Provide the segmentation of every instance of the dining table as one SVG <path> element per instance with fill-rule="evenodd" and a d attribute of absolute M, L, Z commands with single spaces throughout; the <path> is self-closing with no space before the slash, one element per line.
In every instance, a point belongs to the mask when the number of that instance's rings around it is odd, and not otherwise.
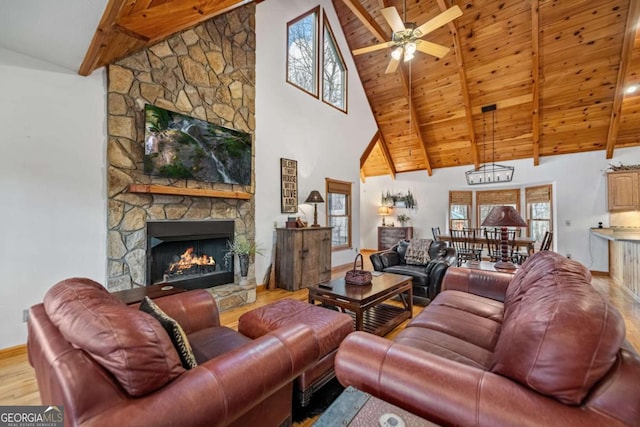
<path fill-rule="evenodd" d="M 536 239 L 532 237 L 522 236 L 515 238 L 514 242 L 514 246 L 526 248 L 528 254 L 530 255 L 534 253 L 534 246 Z M 437 239 L 451 243 L 452 239 L 450 234 L 440 234 Z M 475 241 L 486 245 L 489 242 L 485 236 L 476 236 Z M 461 240 L 471 241 L 474 239 L 468 238 L 462 238 Z"/>

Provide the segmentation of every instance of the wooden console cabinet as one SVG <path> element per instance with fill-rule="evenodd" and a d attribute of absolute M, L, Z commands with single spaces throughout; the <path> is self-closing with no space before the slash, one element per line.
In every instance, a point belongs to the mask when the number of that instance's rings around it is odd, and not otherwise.
<path fill-rule="evenodd" d="M 291 291 L 295 291 L 318 283 L 327 281 L 331 279 L 331 227 L 309 227 L 293 229 L 281 228 L 276 229 L 276 281 L 277 287 Z"/>
<path fill-rule="evenodd" d="M 413 235 L 413 227 L 388 227 L 378 227 L 378 250 L 385 250 L 390 248 L 401 240 L 405 239 L 407 240 L 412 239 Z"/>
<path fill-rule="evenodd" d="M 608 188 L 608 211 L 623 211 L 636 210 L 640 209 L 640 171 L 631 170 L 633 171 L 621 171 L 611 172 L 607 174 Z"/>

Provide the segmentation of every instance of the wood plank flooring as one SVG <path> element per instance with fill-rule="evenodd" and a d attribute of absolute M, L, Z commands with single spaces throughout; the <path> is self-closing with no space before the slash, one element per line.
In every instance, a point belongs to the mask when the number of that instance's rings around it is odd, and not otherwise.
<path fill-rule="evenodd" d="M 27 360 L 26 347 L 20 346 L 0 351 L 0 405 L 39 405 L 40 403 L 34 372 Z M 627 339 L 636 349 L 640 349 L 640 302 L 636 301 L 627 294 L 608 277 L 602 276 L 594 276 L 593 285 L 619 309 L 625 320 L 627 331 Z M 221 324 L 237 329 L 238 319 L 242 314 L 255 308 L 285 298 L 293 298 L 306 302 L 308 293 L 306 289 L 294 292 L 278 289 L 258 293 L 256 303 L 232 309 L 221 313 Z M 386 338 L 392 338 L 405 327 L 408 321 L 406 321 L 388 334 Z M 341 277 L 351 266 L 333 271 L 333 277 Z M 373 269 L 368 259 L 368 252 L 363 251 L 365 262 L 365 269 Z M 310 419 L 296 425 L 296 427 L 306 427 L 311 425 L 315 419 Z M 414 305 L 414 316 L 424 308 Z"/>

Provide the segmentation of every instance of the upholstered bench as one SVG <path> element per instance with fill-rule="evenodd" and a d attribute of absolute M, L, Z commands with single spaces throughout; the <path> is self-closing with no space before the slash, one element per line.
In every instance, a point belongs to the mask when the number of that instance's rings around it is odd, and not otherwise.
<path fill-rule="evenodd" d="M 329 309 L 293 299 L 284 299 L 253 310 L 242 315 L 239 319 L 238 330 L 241 334 L 254 339 L 262 336 L 282 326 L 292 323 L 307 325 L 313 329 L 320 347 L 320 356 L 318 362 L 302 373 L 295 381 L 296 390 L 302 406 L 307 405 L 312 394 L 335 376 L 334 367 L 334 359 L 338 346 L 347 335 L 354 331 L 353 320 L 349 315 Z"/>

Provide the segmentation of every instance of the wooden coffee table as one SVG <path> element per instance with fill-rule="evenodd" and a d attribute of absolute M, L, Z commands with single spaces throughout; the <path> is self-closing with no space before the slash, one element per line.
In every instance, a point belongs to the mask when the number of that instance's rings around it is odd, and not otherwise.
<path fill-rule="evenodd" d="M 340 278 L 310 286 L 308 301 L 312 304 L 318 302 L 325 305 L 338 307 L 342 311 L 354 316 L 356 330 L 369 332 L 376 335 L 384 336 L 405 320 L 411 318 L 413 306 L 412 297 L 412 277 L 388 273 L 384 273 L 379 276 L 373 276 L 371 285 L 353 285 L 345 284 L 344 278 Z M 402 307 L 382 303 L 387 300 L 399 295 L 402 302 Z"/>

